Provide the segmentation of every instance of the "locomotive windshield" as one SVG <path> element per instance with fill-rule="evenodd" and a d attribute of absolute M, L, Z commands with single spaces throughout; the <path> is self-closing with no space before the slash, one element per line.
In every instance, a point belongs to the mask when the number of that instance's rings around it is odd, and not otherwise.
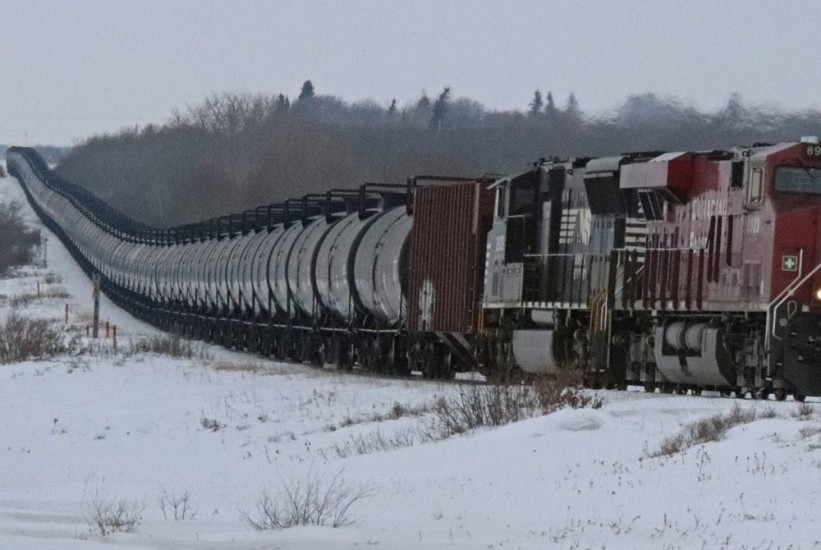
<path fill-rule="evenodd" d="M 774 184 L 776 191 L 798 193 L 821 194 L 821 169 L 806 167 L 792 167 L 782 166 L 776 168 L 775 175 Z"/>

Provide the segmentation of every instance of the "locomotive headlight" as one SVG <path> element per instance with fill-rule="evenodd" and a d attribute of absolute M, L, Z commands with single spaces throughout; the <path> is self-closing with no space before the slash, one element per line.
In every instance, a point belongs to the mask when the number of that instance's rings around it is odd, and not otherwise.
<path fill-rule="evenodd" d="M 820 288 L 816 290 L 815 295 L 816 300 L 821 301 L 821 288 Z"/>

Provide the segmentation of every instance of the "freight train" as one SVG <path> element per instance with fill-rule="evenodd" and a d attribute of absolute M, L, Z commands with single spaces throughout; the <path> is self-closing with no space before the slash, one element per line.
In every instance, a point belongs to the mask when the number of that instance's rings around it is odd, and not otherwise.
<path fill-rule="evenodd" d="M 517 374 L 555 374 L 564 369 L 581 369 L 590 387 L 640 385 L 648 391 L 699 393 L 704 390 L 781 399 L 821 395 L 821 144 L 817 138 L 804 138 L 798 143 L 766 144 L 698 152 L 641 152 L 600 158 L 540 159 L 520 173 L 502 177 L 461 178 L 417 176 L 400 185 L 366 184 L 355 190 L 333 190 L 198 223 L 162 229 L 143 226 L 112 209 L 84 189 L 58 176 L 33 149 L 14 147 L 7 152 L 8 171 L 19 180 L 35 210 L 112 300 L 137 316 L 170 331 L 278 358 L 397 374 L 418 371 L 429 378 L 448 378 L 458 371 L 475 371 L 502 378 Z"/>

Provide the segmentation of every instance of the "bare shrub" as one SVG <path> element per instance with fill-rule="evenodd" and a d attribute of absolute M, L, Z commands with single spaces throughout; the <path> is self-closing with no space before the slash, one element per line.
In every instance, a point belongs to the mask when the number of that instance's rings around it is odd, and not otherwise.
<path fill-rule="evenodd" d="M 531 386 L 492 384 L 490 385 L 461 385 L 458 391 L 436 399 L 432 409 L 435 416 L 435 423 L 444 437 L 457 434 L 485 426 L 498 426 L 535 416 L 541 411 L 538 396 Z"/>
<path fill-rule="evenodd" d="M 44 277 L 44 284 L 53 284 L 62 283 L 62 276 L 58 273 L 48 272 Z"/>
<path fill-rule="evenodd" d="M 493 383 L 485 385 L 462 385 L 457 392 L 437 398 L 432 407 L 435 417 L 435 425 L 442 437 L 458 434 L 483 426 L 498 426 L 543 414 L 548 414 L 563 408 L 600 408 L 604 402 L 599 398 L 588 394 L 582 387 L 582 376 L 577 373 L 562 373 L 557 376 L 545 376 L 536 378 L 532 384 L 515 384 Z"/>
<path fill-rule="evenodd" d="M 215 419 L 210 419 L 206 417 L 202 417 L 200 422 L 203 428 L 210 431 L 216 432 L 220 430 L 220 429 L 224 427 L 220 422 Z"/>
<path fill-rule="evenodd" d="M 257 508 L 255 514 L 243 513 L 248 525 L 255 530 L 275 530 L 304 525 L 314 525 L 336 527 L 351 525 L 356 521 L 349 516 L 350 507 L 358 501 L 371 495 L 373 490 L 367 488 L 350 486 L 343 480 L 341 471 L 330 477 L 311 472 L 302 480 L 282 483 L 281 490 L 275 496 L 264 490 L 257 503 Z"/>
<path fill-rule="evenodd" d="M 813 416 L 814 410 L 813 405 L 803 402 L 799 402 L 797 405 L 795 410 L 792 414 L 793 417 L 802 420 L 809 420 Z"/>
<path fill-rule="evenodd" d="M 67 350 L 62 333 L 54 329 L 52 323 L 42 319 L 32 319 L 24 317 L 12 310 L 0 326 L 0 364 L 24 361 L 33 358 L 42 358 L 54 356 Z"/>
<path fill-rule="evenodd" d="M 592 395 L 584 389 L 584 373 L 577 370 L 562 370 L 558 374 L 538 376 L 533 383 L 533 387 L 538 397 L 540 407 L 543 413 L 547 414 L 563 408 L 587 408 L 598 409 L 603 406 L 603 400 L 596 395 Z"/>
<path fill-rule="evenodd" d="M 97 492 L 91 498 L 86 520 L 92 531 L 104 536 L 117 532 L 132 532 L 139 526 L 145 506 L 136 501 L 117 500 L 109 499 Z"/>
<path fill-rule="evenodd" d="M 188 490 L 180 494 L 163 490 L 163 494 L 160 498 L 160 506 L 163 516 L 166 521 L 170 518 L 179 521 L 194 519 L 197 511 L 193 506 L 191 502 L 191 496 Z"/>
<path fill-rule="evenodd" d="M 28 264 L 32 262 L 34 247 L 40 244 L 40 233 L 26 228 L 20 213 L 22 206 L 18 201 L 4 204 L 0 204 L 0 245 L 0 275 L 6 275 L 11 267 Z"/>
<path fill-rule="evenodd" d="M 758 413 L 758 417 L 762 419 L 772 419 L 777 417 L 778 413 L 774 407 L 769 406 L 764 409 Z"/>
<path fill-rule="evenodd" d="M 732 428 L 739 425 L 754 422 L 757 417 L 756 409 L 745 409 L 736 404 L 729 413 L 717 414 L 686 425 L 682 429 L 679 433 L 664 440 L 658 450 L 651 457 L 668 456 L 683 451 L 691 447 L 705 443 L 720 440 Z"/>

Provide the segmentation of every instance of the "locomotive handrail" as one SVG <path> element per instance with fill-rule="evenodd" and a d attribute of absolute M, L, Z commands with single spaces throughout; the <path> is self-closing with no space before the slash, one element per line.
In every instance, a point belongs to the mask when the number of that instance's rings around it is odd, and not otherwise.
<path fill-rule="evenodd" d="M 767 333 L 765 339 L 765 348 L 768 352 L 770 339 L 774 337 L 779 340 L 784 340 L 775 333 L 776 313 L 783 303 L 795 294 L 798 288 L 802 286 L 817 272 L 821 269 L 821 262 L 816 265 L 811 271 L 802 277 L 801 273 L 803 261 L 803 248 L 799 252 L 799 273 L 795 279 L 768 305 L 767 312 Z"/>

